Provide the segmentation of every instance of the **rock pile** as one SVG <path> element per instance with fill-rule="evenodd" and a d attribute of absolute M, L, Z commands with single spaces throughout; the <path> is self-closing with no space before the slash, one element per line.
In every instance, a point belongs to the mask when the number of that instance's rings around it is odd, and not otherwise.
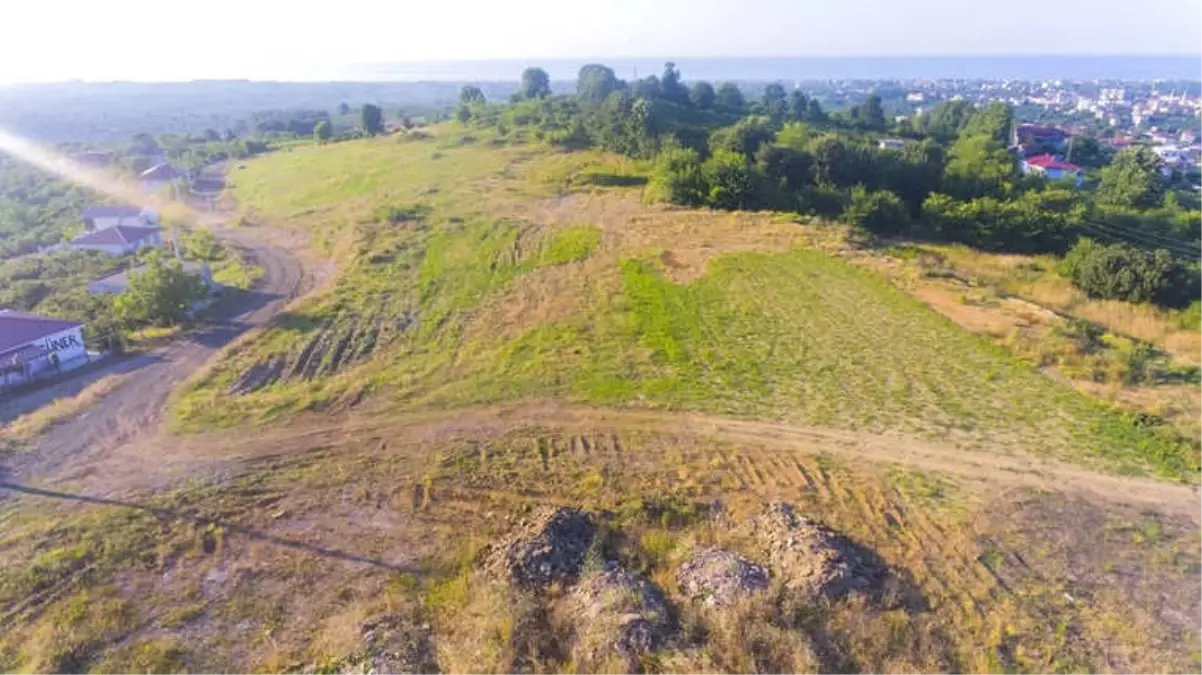
<path fill-rule="evenodd" d="M 709 548 L 697 552 L 678 567 L 677 580 L 682 591 L 692 600 L 710 607 L 728 606 L 739 599 L 768 588 L 768 574 L 766 569 L 749 561 L 737 553 L 721 549 Z"/>
<path fill-rule="evenodd" d="M 851 591 L 866 590 L 879 584 L 884 579 L 884 570 L 870 553 L 834 530 L 798 514 L 791 505 L 778 502 L 769 505 L 753 525 L 756 536 L 767 552 L 772 563 L 779 571 L 786 587 L 793 591 L 836 598 Z"/>
<path fill-rule="evenodd" d="M 576 509 L 560 507 L 543 509 L 520 523 L 507 535 L 490 549 L 485 562 L 485 569 L 513 584 L 528 588 L 544 588 L 554 583 L 571 584 L 578 578 L 586 554 L 592 543 L 596 528 L 590 516 Z"/>
<path fill-rule="evenodd" d="M 573 657 L 577 664 L 590 671 L 603 670 L 606 663 L 616 655 L 624 672 L 637 672 L 641 671 L 641 659 L 662 644 L 670 632 L 670 616 L 665 598 L 654 585 L 611 564 L 599 573 L 582 580 L 571 593 L 570 605 L 576 628 L 576 638 L 573 648 Z"/>

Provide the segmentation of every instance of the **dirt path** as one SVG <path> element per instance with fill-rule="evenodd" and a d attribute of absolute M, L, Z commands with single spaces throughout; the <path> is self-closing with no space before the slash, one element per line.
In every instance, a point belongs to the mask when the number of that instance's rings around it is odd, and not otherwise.
<path fill-rule="evenodd" d="M 124 445 L 158 430 L 168 395 L 221 348 L 248 330 L 262 325 L 311 284 L 296 252 L 267 229 L 216 228 L 219 236 L 241 249 L 248 260 L 264 269 L 263 277 L 253 290 L 229 300 L 209 326 L 158 350 L 115 362 L 104 368 L 128 374 L 120 385 L 74 419 L 55 425 L 29 448 L 13 453 L 1 461 L 0 472 L 8 481 L 26 483 L 52 476 L 71 479 L 80 475 L 74 468 L 95 470 L 109 455 Z"/>
<path fill-rule="evenodd" d="M 486 439 L 512 432 L 583 434 L 591 431 L 644 432 L 676 438 L 709 439 L 746 448 L 749 462 L 764 461 L 761 471 L 773 472 L 771 457 L 780 453 L 825 454 L 873 469 L 894 464 L 948 475 L 974 494 L 988 496 L 1008 488 L 1025 487 L 1081 496 L 1104 503 L 1123 504 L 1201 520 L 1198 488 L 1146 478 L 1113 475 L 1050 459 L 1021 454 L 967 450 L 948 444 L 898 435 L 884 435 L 656 410 L 594 408 L 551 401 L 537 401 L 518 404 L 409 414 L 361 411 L 336 415 L 315 415 L 298 418 L 286 425 L 249 434 L 244 430 L 128 445 L 85 483 L 89 492 L 157 488 L 198 476 L 238 473 L 247 469 L 245 464 L 258 458 L 362 444 L 372 447 L 408 442 L 433 442 L 457 439 Z"/>

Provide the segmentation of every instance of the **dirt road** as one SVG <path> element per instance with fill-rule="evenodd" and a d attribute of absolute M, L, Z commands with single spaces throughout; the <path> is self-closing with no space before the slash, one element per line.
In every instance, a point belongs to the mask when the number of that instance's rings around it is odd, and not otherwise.
<path fill-rule="evenodd" d="M 164 405 L 171 392 L 221 348 L 249 329 L 262 325 L 311 284 L 296 252 L 300 246 L 291 246 L 275 233 L 260 229 L 217 228 L 219 236 L 241 249 L 249 261 L 263 268 L 263 277 L 252 291 L 224 301 L 211 324 L 202 330 L 155 351 L 111 363 L 88 375 L 99 377 L 111 373 L 126 373 L 119 386 L 76 417 L 53 427 L 30 447 L 0 460 L 0 473 L 9 481 L 28 483 L 53 475 L 58 480 L 79 478 L 80 474 L 71 467 L 95 467 L 109 453 L 141 436 L 156 433 L 163 418 Z"/>

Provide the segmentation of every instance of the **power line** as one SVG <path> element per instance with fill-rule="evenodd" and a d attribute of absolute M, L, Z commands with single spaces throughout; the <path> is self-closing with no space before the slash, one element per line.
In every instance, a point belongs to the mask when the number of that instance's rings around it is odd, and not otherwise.
<path fill-rule="evenodd" d="M 1091 234 L 1095 234 L 1105 238 L 1138 244 L 1143 246 L 1167 250 L 1182 256 L 1196 258 L 1202 255 L 1202 251 L 1197 245 L 1182 241 L 1174 241 L 1164 238 L 1158 240 L 1150 237 L 1148 233 L 1127 230 L 1099 224 L 1086 222 L 1081 224 L 1081 229 Z"/>
<path fill-rule="evenodd" d="M 1168 236 L 1152 230 L 1146 230 L 1134 227 L 1121 225 L 1116 223 L 1112 223 L 1095 221 L 1082 221 L 1086 224 L 1123 233 L 1146 238 L 1155 241 L 1162 241 L 1168 245 L 1179 246 L 1196 247 L 1200 244 L 1191 241 L 1174 237 Z"/>

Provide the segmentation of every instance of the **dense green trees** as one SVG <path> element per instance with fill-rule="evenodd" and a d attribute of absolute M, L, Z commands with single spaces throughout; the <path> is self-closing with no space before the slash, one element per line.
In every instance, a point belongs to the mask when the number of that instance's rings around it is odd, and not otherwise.
<path fill-rule="evenodd" d="M 969 200 L 986 196 L 1002 198 L 1010 193 L 1018 176 L 1017 162 L 1002 143 L 987 135 L 968 135 L 960 137 L 949 149 L 947 166 L 944 177 L 944 182 L 947 193 L 959 199 Z"/>
<path fill-rule="evenodd" d="M 525 99 L 538 99 L 547 97 L 551 94 L 550 83 L 550 79 L 545 70 L 535 67 L 525 68 L 521 76 L 521 84 L 517 93 L 520 98 Z"/>
<path fill-rule="evenodd" d="M 787 94 L 783 86 L 777 83 L 773 83 L 766 86 L 762 94 L 760 102 L 760 109 L 773 123 L 778 125 L 785 120 L 788 109 Z"/>
<path fill-rule="evenodd" d="M 372 104 L 364 104 L 360 110 L 360 127 L 363 132 L 370 135 L 375 135 L 383 131 L 383 114 L 380 107 Z"/>
<path fill-rule="evenodd" d="M 460 105 L 467 106 L 482 104 L 486 103 L 487 99 L 483 91 L 480 87 L 473 85 L 466 85 L 461 88 L 459 99 Z"/>
<path fill-rule="evenodd" d="M 853 121 L 864 128 L 872 130 L 884 130 L 886 122 L 881 98 L 874 94 L 868 97 L 864 104 L 853 106 L 850 111 L 850 116 Z"/>
<path fill-rule="evenodd" d="M 1100 202 L 1113 206 L 1137 208 L 1152 208 L 1158 206 L 1163 202 L 1165 193 L 1165 182 L 1161 173 L 1162 163 L 1158 156 L 1149 148 L 1144 146 L 1131 146 L 1117 153 L 1112 163 L 1101 171 L 1102 178 L 1098 188 L 1098 198 Z"/>

